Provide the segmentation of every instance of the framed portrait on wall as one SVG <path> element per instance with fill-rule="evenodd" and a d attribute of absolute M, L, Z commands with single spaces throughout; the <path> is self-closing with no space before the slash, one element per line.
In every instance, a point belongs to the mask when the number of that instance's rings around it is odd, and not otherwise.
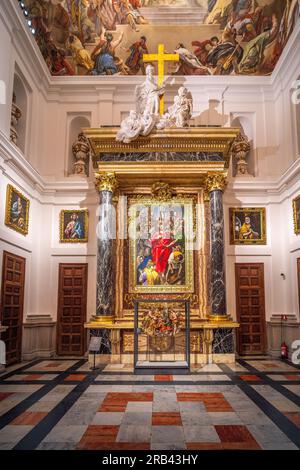
<path fill-rule="evenodd" d="M 7 185 L 6 203 L 5 218 L 5 225 L 18 232 L 24 235 L 28 234 L 29 217 L 29 213 L 30 201 L 24 195 L 11 185 Z"/>
<path fill-rule="evenodd" d="M 194 209 L 194 199 L 186 197 L 177 198 L 164 202 L 145 196 L 139 199 L 129 198 L 128 204 L 129 224 L 129 292 L 134 293 L 182 293 L 194 291 L 193 268 L 193 239 Z"/>
<path fill-rule="evenodd" d="M 266 232 L 266 212 L 265 208 L 229 208 L 230 220 L 230 243 L 236 245 L 264 245 L 267 243 Z"/>
<path fill-rule="evenodd" d="M 296 235 L 300 235 L 300 195 L 293 200 L 293 213 L 294 227 L 294 231 Z"/>
<path fill-rule="evenodd" d="M 82 210 L 62 210 L 60 213 L 60 242 L 65 243 L 84 243 L 88 242 L 88 212 L 87 208 Z"/>

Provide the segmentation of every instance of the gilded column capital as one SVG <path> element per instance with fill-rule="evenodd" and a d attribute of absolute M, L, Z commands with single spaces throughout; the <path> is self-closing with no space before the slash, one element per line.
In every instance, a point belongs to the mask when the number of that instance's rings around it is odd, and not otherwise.
<path fill-rule="evenodd" d="M 226 176 L 228 176 L 224 173 L 208 173 L 207 178 L 206 176 L 205 187 L 206 191 L 209 193 L 216 190 L 220 190 L 223 192 L 226 186 L 227 182 Z"/>
<path fill-rule="evenodd" d="M 118 182 L 116 176 L 114 172 L 105 172 L 101 173 L 96 173 L 95 176 L 96 180 L 95 185 L 97 190 L 101 192 L 104 191 L 109 191 L 113 193 L 118 187 Z"/>

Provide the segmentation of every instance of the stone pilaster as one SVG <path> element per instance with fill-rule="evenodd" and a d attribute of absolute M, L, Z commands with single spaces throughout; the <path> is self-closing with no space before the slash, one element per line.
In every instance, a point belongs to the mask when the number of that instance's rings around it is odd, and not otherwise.
<path fill-rule="evenodd" d="M 210 260 L 211 264 L 210 277 L 210 289 L 211 309 L 210 318 L 216 320 L 228 318 L 226 312 L 226 295 L 225 272 L 224 241 L 224 223 L 223 200 L 223 194 L 226 184 L 226 178 L 224 173 L 211 173 L 207 175 L 206 184 L 206 190 L 208 191 L 210 199 L 210 210 L 211 220 L 210 235 L 211 239 L 210 248 Z"/>

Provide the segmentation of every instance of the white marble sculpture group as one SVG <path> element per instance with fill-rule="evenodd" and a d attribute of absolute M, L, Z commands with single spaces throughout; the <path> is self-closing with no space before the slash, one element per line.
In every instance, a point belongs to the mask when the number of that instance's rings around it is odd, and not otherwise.
<path fill-rule="evenodd" d="M 140 136 L 148 136 L 154 128 L 161 129 L 173 127 L 187 127 L 192 114 L 192 99 L 188 90 L 184 87 L 180 87 L 177 96 L 175 96 L 173 105 L 169 107 L 166 113 L 161 116 L 159 112 L 160 97 L 165 93 L 165 86 L 158 87 L 154 79 L 153 72 L 154 68 L 151 64 L 146 67 L 146 79 L 142 84 L 136 87 L 135 92 L 136 111 L 130 111 L 129 116 L 122 121 L 120 129 L 117 134 L 116 139 L 121 142 L 128 143 Z"/>

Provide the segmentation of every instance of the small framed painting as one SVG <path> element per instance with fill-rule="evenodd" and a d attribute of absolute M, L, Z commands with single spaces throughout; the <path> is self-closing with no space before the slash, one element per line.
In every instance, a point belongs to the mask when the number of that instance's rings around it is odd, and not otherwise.
<path fill-rule="evenodd" d="M 252 245 L 266 245 L 266 212 L 265 208 L 230 208 L 230 244 L 241 245 L 245 244 Z"/>
<path fill-rule="evenodd" d="M 7 189 L 6 201 L 5 220 L 5 225 L 20 233 L 24 235 L 28 235 L 29 216 L 29 212 L 30 202 L 24 195 L 12 186 L 8 184 Z"/>
<path fill-rule="evenodd" d="M 62 210 L 60 213 L 60 242 L 65 243 L 84 243 L 88 242 L 88 212 L 87 208 L 82 210 Z"/>
<path fill-rule="evenodd" d="M 300 195 L 293 200 L 293 212 L 294 226 L 294 230 L 296 235 L 300 235 Z"/>

